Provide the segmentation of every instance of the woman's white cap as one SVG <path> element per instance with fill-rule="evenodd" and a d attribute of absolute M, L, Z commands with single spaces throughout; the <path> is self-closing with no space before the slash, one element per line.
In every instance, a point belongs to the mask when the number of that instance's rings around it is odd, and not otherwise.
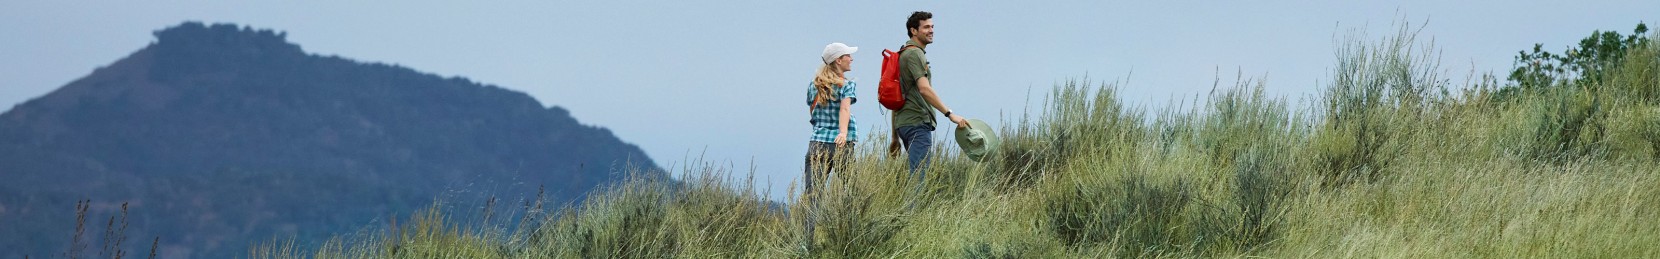
<path fill-rule="evenodd" d="M 843 55 L 849 55 L 854 53 L 859 49 L 856 47 L 852 47 L 842 43 L 837 42 L 826 45 L 822 55 L 822 59 L 825 64 L 829 64 L 831 63 Z"/>

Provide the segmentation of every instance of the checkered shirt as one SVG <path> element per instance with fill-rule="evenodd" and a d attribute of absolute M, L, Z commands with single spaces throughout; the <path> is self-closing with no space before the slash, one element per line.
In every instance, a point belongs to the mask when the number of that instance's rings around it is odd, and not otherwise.
<path fill-rule="evenodd" d="M 839 88 L 838 92 L 834 94 L 834 101 L 818 103 L 816 107 L 811 108 L 811 122 L 813 129 L 812 141 L 829 143 L 833 143 L 839 129 L 838 121 L 841 104 L 840 100 L 844 98 L 851 98 L 853 103 L 857 103 L 856 93 L 856 85 L 853 80 L 849 79 L 844 86 Z M 854 143 L 857 139 L 856 120 L 850 113 L 847 130 L 847 141 Z M 814 98 L 818 93 L 816 87 L 809 83 L 806 103 L 814 106 Z"/>

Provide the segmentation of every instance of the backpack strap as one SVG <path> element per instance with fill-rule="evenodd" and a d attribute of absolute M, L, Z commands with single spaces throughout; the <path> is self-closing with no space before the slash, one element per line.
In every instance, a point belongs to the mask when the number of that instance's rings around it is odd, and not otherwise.
<path fill-rule="evenodd" d="M 903 53 L 908 49 L 916 48 L 922 51 L 925 55 L 926 53 L 925 49 L 921 49 L 920 47 L 914 45 L 906 44 L 901 47 L 899 51 L 894 55 L 899 56 L 897 64 L 900 66 L 899 70 L 899 74 L 902 78 L 905 71 L 903 63 Z M 901 84 L 901 92 L 903 93 L 905 88 Z M 903 82 L 903 79 L 900 80 Z"/>
<path fill-rule="evenodd" d="M 907 45 L 902 46 L 899 51 L 896 52 L 896 55 L 902 55 L 905 50 L 913 48 L 917 48 L 920 49 L 920 47 L 913 45 L 905 44 Z M 925 54 L 926 54 L 926 50 L 923 50 Z"/>

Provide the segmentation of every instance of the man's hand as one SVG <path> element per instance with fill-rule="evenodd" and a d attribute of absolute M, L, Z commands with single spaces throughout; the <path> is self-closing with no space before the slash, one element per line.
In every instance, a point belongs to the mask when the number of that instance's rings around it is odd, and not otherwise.
<path fill-rule="evenodd" d="M 890 158 L 891 157 L 898 157 L 904 153 L 904 148 L 897 129 L 895 129 L 890 137 L 891 142 L 888 148 Z"/>
<path fill-rule="evenodd" d="M 948 118 L 960 128 L 970 128 L 968 121 L 960 115 L 952 114 Z"/>
<path fill-rule="evenodd" d="M 839 147 L 844 145 L 847 141 L 847 137 L 845 132 L 840 132 L 842 133 L 838 133 L 834 139 L 834 143 Z"/>

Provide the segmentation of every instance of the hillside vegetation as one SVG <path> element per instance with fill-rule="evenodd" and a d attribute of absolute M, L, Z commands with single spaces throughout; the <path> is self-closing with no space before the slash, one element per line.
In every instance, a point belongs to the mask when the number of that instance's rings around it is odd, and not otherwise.
<path fill-rule="evenodd" d="M 980 163 L 954 156 L 946 146 L 928 174 L 925 202 L 913 211 L 904 208 L 903 158 L 888 158 L 874 145 L 861 145 L 856 162 L 828 183 L 823 216 L 811 248 L 801 245 L 802 203 L 775 210 L 732 169 L 694 162 L 677 170 L 685 184 L 664 184 L 647 178 L 616 185 L 568 207 L 537 203 L 478 206 L 476 211 L 432 210 L 388 227 L 374 227 L 315 246 L 270 242 L 251 252 L 255 258 L 483 258 L 838 257 L 925 258 L 1280 257 L 1628 258 L 1660 256 L 1660 164 L 1660 52 L 1652 33 L 1621 39 L 1619 53 L 1575 60 L 1519 58 L 1523 68 L 1537 67 L 1526 81 L 1485 76 L 1454 80 L 1438 64 L 1434 48 L 1412 31 L 1403 29 L 1379 40 L 1355 32 L 1341 43 L 1329 78 L 1305 108 L 1263 93 L 1264 83 L 1247 80 L 1219 87 L 1191 108 L 1150 109 L 1123 105 L 1116 84 L 1074 80 L 1055 86 L 1038 114 L 1001 127 L 1002 149 L 992 161 Z M 1551 62 L 1597 64 L 1596 69 L 1556 69 Z"/>

